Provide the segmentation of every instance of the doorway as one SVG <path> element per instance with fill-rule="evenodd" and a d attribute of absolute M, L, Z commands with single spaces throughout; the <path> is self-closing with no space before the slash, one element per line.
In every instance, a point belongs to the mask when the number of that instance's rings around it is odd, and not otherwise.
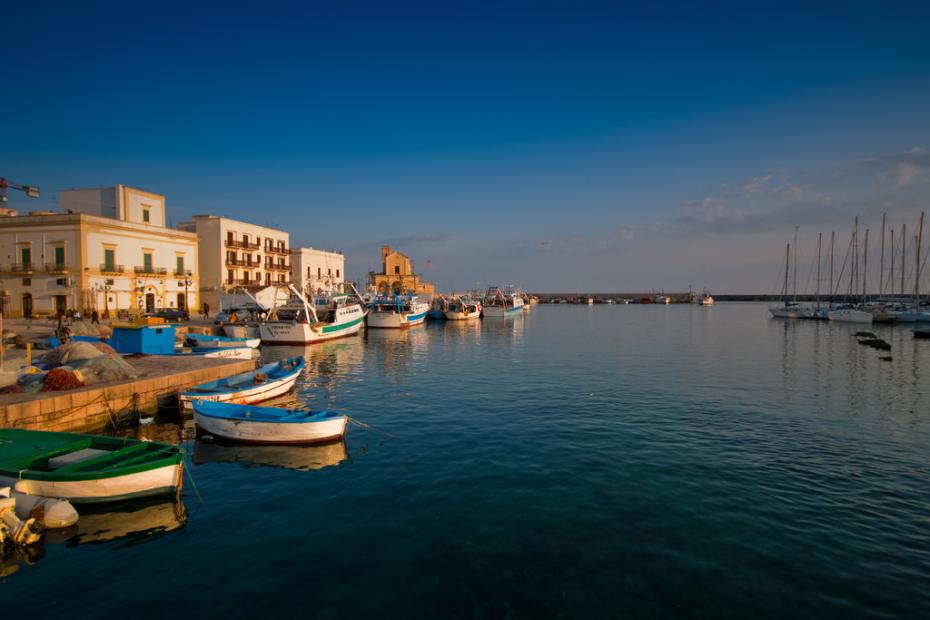
<path fill-rule="evenodd" d="M 185 293 L 177 293 L 177 306 L 178 310 L 187 311 L 186 297 Z"/>
<path fill-rule="evenodd" d="M 145 296 L 145 309 L 146 313 L 154 312 L 155 308 L 155 295 L 152 293 L 147 293 Z"/>
<path fill-rule="evenodd" d="M 24 293 L 22 296 L 22 306 L 23 314 L 24 318 L 33 318 L 33 298 L 31 293 Z"/>
<path fill-rule="evenodd" d="M 63 295 L 54 295 L 54 301 L 56 314 L 65 314 L 67 311 L 67 296 Z"/>

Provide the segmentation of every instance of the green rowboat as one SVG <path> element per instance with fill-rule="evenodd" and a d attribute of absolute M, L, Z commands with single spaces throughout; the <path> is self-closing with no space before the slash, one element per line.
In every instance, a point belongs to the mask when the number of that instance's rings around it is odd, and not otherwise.
<path fill-rule="evenodd" d="M 102 502 L 179 492 L 182 482 L 182 454 L 177 446 L 159 442 L 148 442 L 130 438 L 100 436 L 15 429 L 0 429 L 0 486 L 12 486 L 16 491 L 27 494 L 67 499 L 74 503 Z"/>

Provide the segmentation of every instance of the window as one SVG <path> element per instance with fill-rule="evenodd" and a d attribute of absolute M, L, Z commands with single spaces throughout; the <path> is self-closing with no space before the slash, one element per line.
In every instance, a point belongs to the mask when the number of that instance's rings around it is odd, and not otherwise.
<path fill-rule="evenodd" d="M 307 270 L 307 278 L 310 278 L 311 276 L 311 269 L 308 265 Z"/>
<path fill-rule="evenodd" d="M 143 252 L 143 265 L 145 273 L 151 273 L 153 269 L 152 253 L 148 252 Z"/>
<path fill-rule="evenodd" d="M 340 271 L 338 268 L 336 271 L 336 277 L 339 278 L 340 276 Z"/>
<path fill-rule="evenodd" d="M 229 245 L 233 245 L 235 240 L 234 232 L 232 231 L 227 231 L 227 244 Z"/>
<path fill-rule="evenodd" d="M 59 246 L 54 248 L 54 261 L 56 266 L 61 267 L 65 264 L 65 247 Z"/>
<path fill-rule="evenodd" d="M 176 273 L 181 274 L 185 274 L 184 256 L 176 256 Z"/>
<path fill-rule="evenodd" d="M 330 268 L 328 268 L 328 276 L 331 277 L 332 275 L 332 269 Z"/>
<path fill-rule="evenodd" d="M 107 271 L 115 271 L 115 249 L 109 248 L 104 248 L 104 269 Z"/>
<path fill-rule="evenodd" d="M 396 265 L 394 267 L 394 274 L 400 274 L 400 266 Z"/>
<path fill-rule="evenodd" d="M 143 221 L 147 223 L 151 222 L 150 221 L 150 210 L 146 208 L 147 209 L 143 209 Z"/>
<path fill-rule="evenodd" d="M 235 271 L 233 270 L 228 270 L 227 272 L 228 276 L 227 278 L 228 284 L 234 284 L 235 282 Z"/>
<path fill-rule="evenodd" d="M 317 278 L 321 278 L 321 268 L 318 267 L 317 272 Z"/>
<path fill-rule="evenodd" d="M 20 253 L 21 263 L 25 266 L 31 265 L 31 247 L 20 247 Z"/>
<path fill-rule="evenodd" d="M 266 285 L 270 285 L 271 283 L 271 275 L 270 273 L 266 273 L 265 276 Z"/>
<path fill-rule="evenodd" d="M 22 285 L 25 286 L 31 286 L 31 278 L 22 278 Z"/>

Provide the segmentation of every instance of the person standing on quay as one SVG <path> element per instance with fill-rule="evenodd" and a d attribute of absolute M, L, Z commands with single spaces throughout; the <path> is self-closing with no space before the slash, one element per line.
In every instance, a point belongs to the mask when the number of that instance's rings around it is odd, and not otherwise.
<path fill-rule="evenodd" d="M 91 314 L 91 324 L 95 325 L 99 325 L 99 315 L 98 310 L 94 309 Z"/>

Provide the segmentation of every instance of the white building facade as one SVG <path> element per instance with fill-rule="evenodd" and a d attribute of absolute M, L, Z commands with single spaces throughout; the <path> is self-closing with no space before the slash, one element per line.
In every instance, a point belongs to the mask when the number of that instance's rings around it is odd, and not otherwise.
<path fill-rule="evenodd" d="M 342 253 L 311 248 L 296 248 L 291 250 L 290 257 L 291 267 L 291 278 L 296 288 L 306 295 L 314 295 L 336 291 L 342 291 L 342 286 L 345 280 L 345 258 Z"/>
<path fill-rule="evenodd" d="M 280 230 L 213 215 L 194 215 L 192 221 L 180 223 L 178 229 L 196 234 L 200 244 L 199 267 L 202 300 L 210 305 L 211 309 L 220 309 L 220 294 L 240 288 L 244 288 L 253 292 L 271 286 L 284 286 L 290 282 L 289 233 Z"/>
<path fill-rule="evenodd" d="M 4 315 L 17 317 L 47 315 L 74 309 L 87 313 L 96 310 L 103 315 L 136 314 L 168 308 L 195 308 L 199 303 L 198 246 L 196 234 L 165 228 L 165 196 L 120 185 L 114 187 L 60 191 L 61 212 L 33 212 L 20 216 L 0 217 L 0 274 Z"/>

